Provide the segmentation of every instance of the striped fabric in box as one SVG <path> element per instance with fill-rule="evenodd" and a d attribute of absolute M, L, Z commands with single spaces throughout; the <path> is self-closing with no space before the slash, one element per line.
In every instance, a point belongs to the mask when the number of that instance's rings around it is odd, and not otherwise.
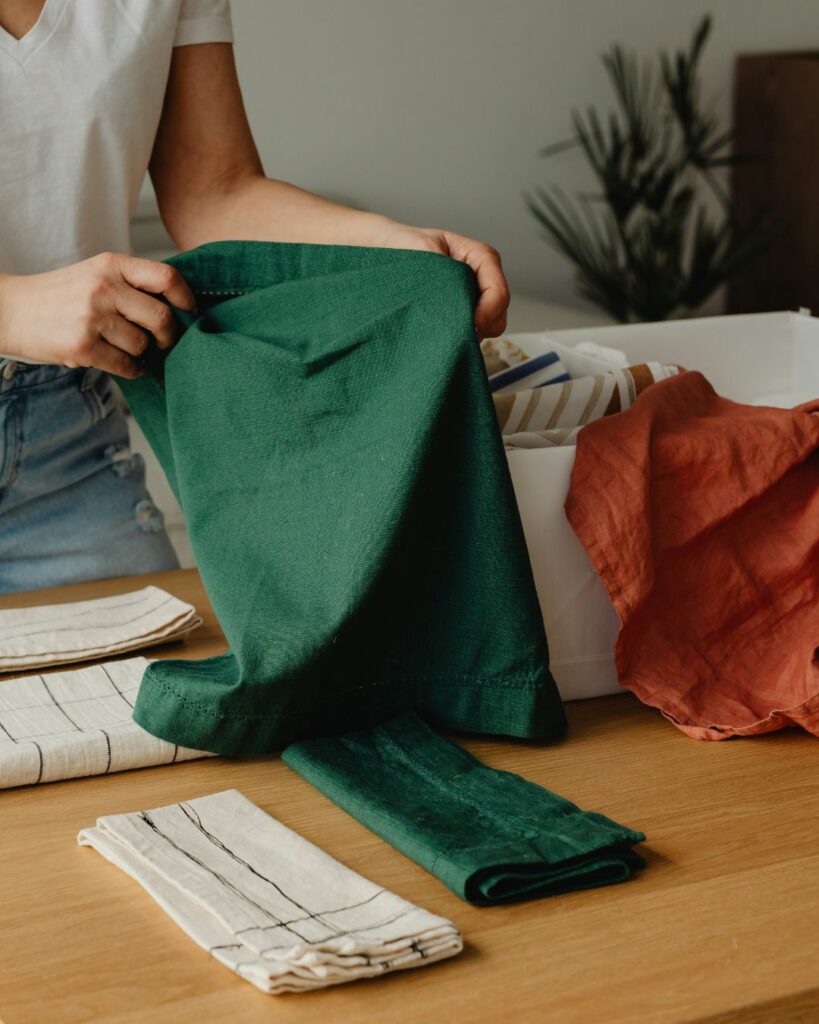
<path fill-rule="evenodd" d="M 553 386 L 531 388 L 493 395 L 498 421 L 506 448 L 537 448 L 573 445 L 581 428 L 589 422 L 624 410 L 631 406 L 642 391 L 656 383 L 680 372 L 680 367 L 652 362 L 568 381 Z"/>
<path fill-rule="evenodd" d="M 481 350 L 489 379 L 490 389 L 493 393 L 502 393 L 527 388 L 536 388 L 550 384 L 568 381 L 571 377 L 557 352 L 552 350 L 529 352 L 525 351 L 509 337 L 486 339 L 481 343 Z"/>

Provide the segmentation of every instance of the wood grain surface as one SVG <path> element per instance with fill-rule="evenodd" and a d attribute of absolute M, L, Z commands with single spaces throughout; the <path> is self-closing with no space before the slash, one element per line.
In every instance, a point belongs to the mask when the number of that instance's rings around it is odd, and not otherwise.
<path fill-rule="evenodd" d="M 430 875 L 369 832 L 272 757 L 238 760 L 212 759 L 0 791 L 0 1018 L 7 1024 L 147 1024 L 286 1022 L 532 1022 L 770 1022 L 819 1020 L 819 782 L 816 740 L 796 731 L 720 743 L 691 741 L 629 695 L 569 704 L 570 735 L 551 746 L 486 739 L 459 740 L 490 765 L 511 770 L 646 833 L 647 871 L 626 884 L 512 906 L 478 909 L 461 902 Z M 304 995 L 266 996 L 213 960 L 182 932 L 136 883 L 94 851 L 76 844 L 76 833 L 99 816 L 158 806 L 235 786 L 261 807 L 360 873 L 458 924 L 467 947 L 460 957 L 437 965 Z M 224 649 L 223 639 L 194 570 L 79 585 L 0 599 L 2 608 L 120 593 L 152 582 L 197 605 L 206 622 L 186 643 L 153 649 L 150 656 L 201 657 Z"/>

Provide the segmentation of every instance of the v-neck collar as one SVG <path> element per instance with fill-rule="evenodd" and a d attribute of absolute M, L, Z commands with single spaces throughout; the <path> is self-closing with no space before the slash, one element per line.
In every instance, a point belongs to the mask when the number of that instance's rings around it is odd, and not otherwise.
<path fill-rule="evenodd" d="M 7 54 L 21 66 L 47 41 L 58 24 L 67 0 L 45 0 L 37 21 L 19 40 L 0 25 L 0 49 Z"/>

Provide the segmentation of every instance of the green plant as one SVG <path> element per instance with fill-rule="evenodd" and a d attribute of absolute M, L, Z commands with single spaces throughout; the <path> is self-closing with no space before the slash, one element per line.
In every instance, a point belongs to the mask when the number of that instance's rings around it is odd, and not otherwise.
<path fill-rule="evenodd" d="M 569 198 L 559 187 L 538 188 L 526 197 L 528 207 L 543 229 L 548 242 L 576 265 L 579 292 L 619 321 L 665 319 L 697 308 L 745 262 L 755 257 L 780 235 L 783 227 L 760 216 L 751 223 L 741 223 L 719 177 L 720 170 L 747 158 L 731 152 L 732 133 L 721 129 L 717 116 L 702 109 L 698 66 L 712 23 L 707 15 L 696 28 L 689 48 L 674 55 L 660 54 L 658 70 L 615 45 L 601 57 L 616 97 L 616 109 L 605 122 L 593 108 L 571 113 L 575 138 L 540 151 L 546 157 L 580 145 L 601 191 Z M 706 187 L 716 199 L 717 214 L 711 213 L 703 197 Z"/>

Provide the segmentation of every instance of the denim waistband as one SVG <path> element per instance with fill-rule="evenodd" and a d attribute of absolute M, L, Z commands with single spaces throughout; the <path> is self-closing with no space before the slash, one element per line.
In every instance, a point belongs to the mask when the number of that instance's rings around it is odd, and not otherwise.
<path fill-rule="evenodd" d="M 0 361 L 0 396 L 12 391 L 51 383 L 71 375 L 84 375 L 83 384 L 87 380 L 91 383 L 102 372 L 91 368 L 80 368 L 76 369 L 57 364 L 26 363 L 3 357 Z"/>

